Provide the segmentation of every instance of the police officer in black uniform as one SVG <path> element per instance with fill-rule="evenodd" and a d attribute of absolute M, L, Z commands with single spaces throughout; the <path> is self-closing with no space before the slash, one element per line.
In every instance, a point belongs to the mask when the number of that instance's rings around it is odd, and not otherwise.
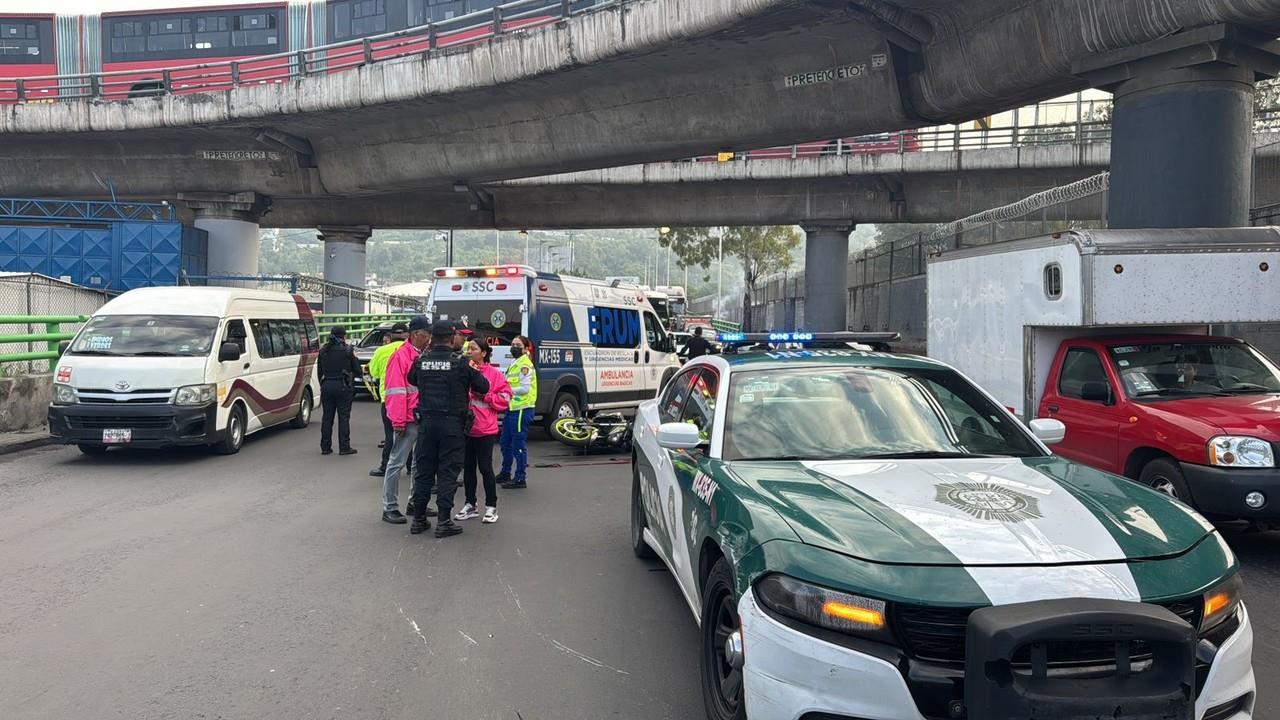
<path fill-rule="evenodd" d="M 353 349 L 346 342 L 346 328 L 339 326 L 333 328 L 328 342 L 318 355 L 317 366 L 321 389 L 321 402 L 323 409 L 321 428 L 321 454 L 326 455 L 332 454 L 332 433 L 335 411 L 338 419 L 339 455 L 351 455 L 357 452 L 350 444 L 350 416 L 354 394 L 355 382 L 361 371 Z"/>
<path fill-rule="evenodd" d="M 466 433 L 473 419 L 470 408 L 469 390 L 483 395 L 489 391 L 489 383 L 458 350 L 460 346 L 457 324 L 449 320 L 438 320 L 432 325 L 432 348 L 422 355 L 409 373 L 408 379 L 419 391 L 419 418 L 415 476 L 412 504 L 416 512 L 410 529 L 411 534 L 420 534 L 432 526 L 424 513 L 434 486 L 437 498 L 437 525 L 433 534 L 438 538 L 461 534 L 463 529 L 451 519 L 458 478 L 463 466 Z"/>

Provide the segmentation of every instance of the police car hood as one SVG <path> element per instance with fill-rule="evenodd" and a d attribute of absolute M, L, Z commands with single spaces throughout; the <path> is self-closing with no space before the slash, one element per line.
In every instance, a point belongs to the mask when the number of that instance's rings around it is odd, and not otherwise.
<path fill-rule="evenodd" d="M 1184 553 L 1212 531 L 1212 526 L 1184 505 L 1137 484 L 1054 457 L 973 459 L 776 462 L 733 462 L 731 472 L 767 499 L 805 543 L 874 562 L 907 565 L 1017 566 L 1075 565 L 1170 557 Z"/>

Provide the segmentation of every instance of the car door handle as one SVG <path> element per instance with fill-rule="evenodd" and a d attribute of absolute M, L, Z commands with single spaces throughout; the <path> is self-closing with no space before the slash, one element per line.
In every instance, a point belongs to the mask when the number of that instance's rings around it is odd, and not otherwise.
<path fill-rule="evenodd" d="M 633 361 L 634 363 L 639 364 L 640 360 L 640 353 L 638 350 L 634 352 Z"/>
<path fill-rule="evenodd" d="M 1048 406 L 1048 410 L 1051 414 L 1055 414 L 1059 412 L 1060 408 L 1057 404 L 1052 404 Z"/>
<path fill-rule="evenodd" d="M 649 363 L 650 361 L 650 352 L 646 350 L 645 355 L 645 363 Z"/>
<path fill-rule="evenodd" d="M 244 363 L 243 368 L 244 369 L 249 369 L 250 367 L 250 363 Z"/>

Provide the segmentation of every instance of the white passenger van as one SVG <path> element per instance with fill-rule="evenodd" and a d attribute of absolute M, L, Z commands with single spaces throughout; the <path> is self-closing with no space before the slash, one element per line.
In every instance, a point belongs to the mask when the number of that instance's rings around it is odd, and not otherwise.
<path fill-rule="evenodd" d="M 437 268 L 428 308 L 436 319 L 463 320 L 493 346 L 493 361 L 505 370 L 510 363 L 510 343 L 517 335 L 525 335 L 533 342 L 539 393 L 534 411 L 549 423 L 556 419 L 604 409 L 629 409 L 655 396 L 680 365 L 671 340 L 643 290 L 620 279 L 613 283 L 540 272 L 528 266 L 505 266 Z"/>
<path fill-rule="evenodd" d="M 299 296 L 284 293 L 233 288 L 195 287 L 156 287 L 131 290 L 105 304 L 82 327 L 57 362 L 48 421 L 51 435 L 60 442 L 77 445 L 86 454 L 99 454 L 116 445 L 151 448 L 179 445 L 208 445 L 225 454 L 237 453 L 247 434 L 284 422 L 298 429 L 307 426 L 320 389 L 314 367 L 320 347 L 318 333 L 309 305 Z"/>

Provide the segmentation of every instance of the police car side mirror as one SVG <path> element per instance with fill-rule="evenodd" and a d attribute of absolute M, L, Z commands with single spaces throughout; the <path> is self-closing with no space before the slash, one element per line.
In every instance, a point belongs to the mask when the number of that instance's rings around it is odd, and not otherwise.
<path fill-rule="evenodd" d="M 1035 436 L 1046 445 L 1054 445 L 1060 443 L 1064 440 L 1067 429 L 1064 423 L 1055 419 L 1035 419 L 1030 422 L 1029 426 Z"/>
<path fill-rule="evenodd" d="M 666 450 L 687 450 L 695 448 L 703 444 L 699 429 L 693 424 L 678 422 L 662 423 L 658 428 L 657 443 Z"/>
<path fill-rule="evenodd" d="M 71 343 L 69 340 L 63 340 L 58 343 L 57 348 L 58 355 L 61 356 L 65 354 L 69 348 Z"/>
<path fill-rule="evenodd" d="M 242 355 L 240 348 L 236 343 L 228 342 L 223 342 L 219 348 L 218 361 L 225 362 L 238 360 Z"/>

